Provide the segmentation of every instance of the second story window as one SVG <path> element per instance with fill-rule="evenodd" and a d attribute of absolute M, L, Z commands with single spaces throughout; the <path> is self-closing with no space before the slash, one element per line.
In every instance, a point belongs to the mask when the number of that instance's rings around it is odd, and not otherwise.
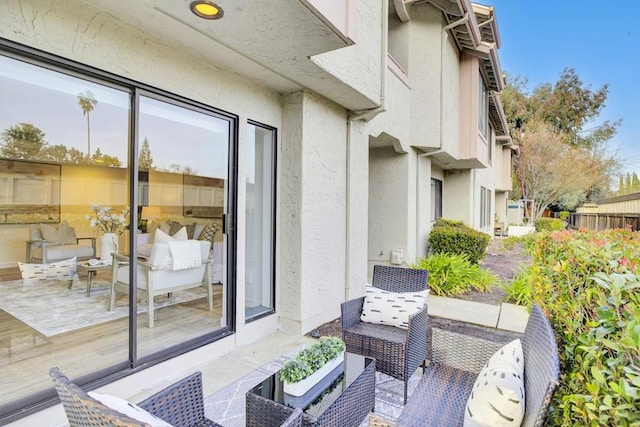
<path fill-rule="evenodd" d="M 479 76 L 479 80 L 478 115 L 478 128 L 481 133 L 488 139 L 489 128 L 488 119 L 488 106 L 489 102 L 488 95 L 488 90 L 481 73 Z"/>

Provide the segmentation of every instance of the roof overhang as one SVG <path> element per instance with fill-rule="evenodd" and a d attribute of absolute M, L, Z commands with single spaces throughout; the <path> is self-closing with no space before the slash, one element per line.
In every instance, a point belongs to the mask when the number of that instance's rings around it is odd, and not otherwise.
<path fill-rule="evenodd" d="M 262 0 L 246 0 L 240 1 L 218 0 L 218 4 L 224 9 L 224 18 L 216 20 L 202 19 L 190 12 L 188 0 L 74 0 L 95 9 L 131 26 L 155 41 L 177 48 L 191 56 L 208 62 L 235 75 L 249 78 L 258 84 L 282 93 L 305 89 L 316 92 L 350 109 L 364 109 L 376 107 L 380 100 L 372 100 L 345 84 L 312 61 L 313 56 L 352 45 L 353 42 L 316 9 L 309 0 L 283 0 L 266 2 Z"/>
<path fill-rule="evenodd" d="M 493 91 L 489 95 L 489 116 L 498 140 L 504 144 L 512 142 L 511 137 L 509 135 L 509 129 L 508 124 L 501 101 L 500 94 Z"/>

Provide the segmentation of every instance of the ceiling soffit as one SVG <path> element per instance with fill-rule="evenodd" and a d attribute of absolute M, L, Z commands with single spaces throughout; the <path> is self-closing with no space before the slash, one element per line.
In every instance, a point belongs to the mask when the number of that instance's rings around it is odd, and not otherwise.
<path fill-rule="evenodd" d="M 348 108 L 358 109 L 373 108 L 376 104 L 340 81 L 311 61 L 311 56 L 352 45 L 352 41 L 333 26 L 305 0 L 283 0 L 267 2 L 260 0 L 229 1 L 221 0 L 216 1 L 224 10 L 224 18 L 217 20 L 205 20 L 193 15 L 189 9 L 190 0 L 138 0 L 134 2 L 127 0 L 77 0 L 108 14 L 162 42 L 205 60 L 219 68 L 251 79 L 268 88 L 281 92 L 310 89 Z"/>

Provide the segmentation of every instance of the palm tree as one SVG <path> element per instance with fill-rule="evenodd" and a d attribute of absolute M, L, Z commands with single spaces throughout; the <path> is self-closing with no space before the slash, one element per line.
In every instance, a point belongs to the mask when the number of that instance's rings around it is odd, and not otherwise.
<path fill-rule="evenodd" d="M 89 114 L 94 108 L 98 101 L 95 98 L 93 94 L 90 90 L 84 91 L 86 92 L 81 92 L 78 96 L 78 103 L 83 112 L 83 115 L 86 115 L 87 119 L 87 141 L 88 147 L 87 154 L 90 159 L 91 154 L 90 135 L 90 118 Z"/>

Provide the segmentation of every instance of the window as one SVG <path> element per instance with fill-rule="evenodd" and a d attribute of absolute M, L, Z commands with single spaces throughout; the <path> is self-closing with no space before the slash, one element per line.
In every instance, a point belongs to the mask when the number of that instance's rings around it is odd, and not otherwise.
<path fill-rule="evenodd" d="M 442 217 L 442 181 L 431 177 L 431 221 L 434 222 Z"/>
<path fill-rule="evenodd" d="M 255 319 L 267 313 L 273 312 L 275 308 L 274 297 L 274 246 L 275 168 L 275 130 L 249 122 L 248 127 L 247 156 L 246 196 L 246 230 L 245 251 L 246 255 L 245 274 L 245 316 L 247 320 Z"/>
<path fill-rule="evenodd" d="M 489 107 L 488 90 L 481 73 L 479 75 L 479 79 L 478 114 L 478 128 L 482 135 L 486 138 L 488 138 L 489 127 L 488 120 L 488 109 Z"/>
<path fill-rule="evenodd" d="M 227 278 L 226 236 L 221 229 L 236 178 L 229 175 L 231 152 L 235 147 L 235 116 L 120 79 L 77 64 L 57 63 L 53 58 L 41 58 L 42 62 L 25 62 L 16 49 L 15 58 L 0 55 L 0 219 L 3 235 L 0 245 L 0 375 L 3 380 L 3 393 L 0 399 L 0 425 L 8 416 L 54 396 L 47 370 L 55 364 L 71 377 L 91 381 L 209 343 L 229 330 L 232 289 Z M 175 287 L 149 298 L 149 282 L 158 285 L 160 280 L 146 280 L 137 265 L 144 260 L 150 263 L 158 246 L 149 240 L 155 228 L 169 234 L 182 233 L 208 247 L 198 271 L 185 287 Z M 111 268 L 104 265 L 93 268 L 85 262 L 92 258 L 110 260 L 104 235 L 88 218 L 101 208 L 110 210 L 116 223 L 115 252 L 124 256 L 114 282 Z M 61 244 L 79 237 L 83 246 L 73 259 L 52 246 L 43 260 L 43 239 Z M 173 256 L 159 260 L 157 266 L 168 274 L 176 273 Z M 131 285 L 120 286 L 116 283 L 129 278 L 128 266 L 137 266 Z M 267 175 L 272 174 L 273 164 L 260 159 Z M 271 209 L 272 192 L 268 192 L 265 210 Z M 263 138 L 265 157 L 273 149 Z M 115 299 L 111 305 L 110 292 L 115 281 Z M 261 235 L 272 245 L 272 234 Z M 32 248 L 25 261 L 25 246 Z M 138 175 L 130 172 L 137 162 Z"/>
<path fill-rule="evenodd" d="M 482 228 L 487 227 L 491 225 L 491 190 L 490 190 L 482 186 L 480 188 L 480 227 Z"/>

